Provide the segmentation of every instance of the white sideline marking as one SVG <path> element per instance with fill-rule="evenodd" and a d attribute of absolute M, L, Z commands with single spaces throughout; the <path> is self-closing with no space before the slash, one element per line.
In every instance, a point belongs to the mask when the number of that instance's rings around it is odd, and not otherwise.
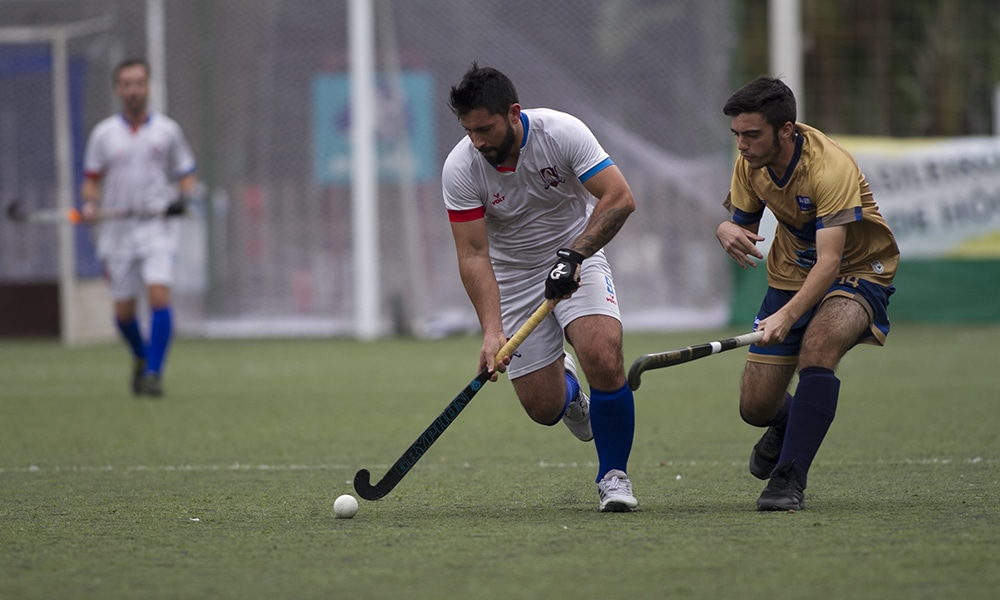
<path fill-rule="evenodd" d="M 979 464 L 996 464 L 1000 461 L 993 459 L 985 459 L 981 457 L 974 457 L 960 460 L 933 458 L 889 460 L 878 459 L 871 461 L 850 461 L 826 460 L 814 461 L 812 465 L 831 466 L 860 466 L 872 464 L 903 465 L 911 464 L 918 465 L 929 465 L 933 464 L 946 465 L 954 463 Z M 745 467 L 747 461 L 678 461 L 669 460 L 656 462 L 656 466 L 696 467 Z M 541 468 L 560 468 L 589 467 L 599 466 L 597 462 L 567 462 L 551 463 L 543 460 L 538 462 Z"/>
<path fill-rule="evenodd" d="M 41 467 L 37 465 L 10 468 L 0 467 L 0 473 L 9 472 L 98 472 L 121 471 L 158 471 L 169 472 L 200 471 L 305 471 L 330 470 L 347 470 L 356 468 L 350 465 L 339 464 L 323 465 L 304 465 L 300 464 L 280 465 L 234 463 L 229 465 L 157 465 L 153 466 L 141 465 L 116 466 L 110 465 L 97 466 L 89 465 L 56 465 L 49 467 Z"/>
<path fill-rule="evenodd" d="M 67 472 L 157 471 L 163 472 L 238 471 L 346 471 L 353 472 L 360 465 L 334 464 L 281 464 L 277 465 L 261 464 L 246 464 L 238 462 L 226 465 L 136 465 L 119 466 L 109 465 L 98 466 L 90 465 L 57 465 L 44 467 L 32 464 L 25 467 L 0 467 L 0 473 Z M 947 465 L 955 463 L 993 465 L 998 464 L 998 460 L 978 457 L 957 460 L 936 458 L 906 459 L 888 461 L 879 459 L 872 461 L 816 461 L 813 465 L 828 466 L 861 466 L 869 464 L 911 465 Z M 647 464 L 643 466 L 706 467 L 745 467 L 745 461 L 680 461 L 659 461 L 653 465 Z M 599 465 L 595 462 L 554 462 L 539 460 L 538 467 L 554 469 L 593 468 Z M 447 464 L 439 466 L 473 468 L 472 464 L 465 462 L 460 464 Z M 372 469 L 381 470 L 388 469 L 391 465 L 369 465 Z M 423 466 L 433 468 L 434 463 Z"/>

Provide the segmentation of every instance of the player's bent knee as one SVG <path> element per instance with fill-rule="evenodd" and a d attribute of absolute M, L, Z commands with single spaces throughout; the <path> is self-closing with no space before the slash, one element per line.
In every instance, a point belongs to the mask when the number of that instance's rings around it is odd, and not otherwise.
<path fill-rule="evenodd" d="M 553 406 L 524 406 L 524 409 L 528 416 L 536 423 L 547 426 L 551 426 L 559 423 L 563 413 L 565 404 L 563 403 L 557 407 Z"/>
<path fill-rule="evenodd" d="M 741 399 L 739 410 L 740 416 L 744 422 L 750 425 L 758 427 L 766 426 L 775 416 L 780 408 L 780 403 L 773 403 L 757 401 L 749 401 L 745 399 Z"/>

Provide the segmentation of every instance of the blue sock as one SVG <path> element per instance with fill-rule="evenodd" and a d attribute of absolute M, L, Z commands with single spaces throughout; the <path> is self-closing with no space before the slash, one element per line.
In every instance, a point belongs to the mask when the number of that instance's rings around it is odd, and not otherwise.
<path fill-rule="evenodd" d="M 793 461 L 798 470 L 799 482 L 805 489 L 807 482 L 807 474 L 813 460 L 834 418 L 838 401 L 840 382 L 832 370 L 819 367 L 810 367 L 799 371 L 799 382 L 794 395 L 795 400 L 790 410 L 781 454 L 778 461 L 779 465 Z"/>
<path fill-rule="evenodd" d="M 145 344 L 142 337 L 137 320 L 134 317 L 131 321 L 123 322 L 115 320 L 115 324 L 131 350 L 134 357 L 139 360 L 145 360 L 146 356 L 145 349 Z"/>
<path fill-rule="evenodd" d="M 609 470 L 618 469 L 627 473 L 627 463 L 632 448 L 635 426 L 634 396 L 627 384 L 620 389 L 612 392 L 601 391 L 591 387 L 590 406 L 591 425 L 594 433 L 594 440 L 599 460 L 598 482 Z"/>
<path fill-rule="evenodd" d="M 565 372 L 566 390 L 566 399 L 563 412 L 565 413 L 565 408 L 569 406 L 570 402 L 580 393 L 580 384 L 568 371 Z"/>
<path fill-rule="evenodd" d="M 547 426 L 553 426 L 559 424 L 561 421 L 572 400 L 579 394 L 580 390 L 579 382 L 567 371 L 565 374 L 565 400 L 563 409 L 557 418 L 550 423 L 544 424 Z"/>
<path fill-rule="evenodd" d="M 172 335 L 172 315 L 169 307 L 152 310 L 152 315 L 149 344 L 147 354 L 147 364 L 146 371 L 152 373 L 159 374 L 165 361 L 167 352 Z"/>

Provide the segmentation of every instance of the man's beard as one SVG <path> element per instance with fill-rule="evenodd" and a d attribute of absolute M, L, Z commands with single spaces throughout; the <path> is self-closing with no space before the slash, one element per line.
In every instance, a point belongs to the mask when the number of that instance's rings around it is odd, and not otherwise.
<path fill-rule="evenodd" d="M 141 96 L 130 96 L 123 99 L 124 112 L 131 115 L 142 115 L 146 110 L 146 99 Z"/>
<path fill-rule="evenodd" d="M 516 140 L 516 135 L 513 127 L 509 123 L 507 131 L 503 140 L 499 146 L 486 148 L 481 152 L 486 160 L 495 167 L 504 163 L 510 155 Z M 495 157 L 491 158 L 485 153 L 491 151 L 495 152 Z"/>

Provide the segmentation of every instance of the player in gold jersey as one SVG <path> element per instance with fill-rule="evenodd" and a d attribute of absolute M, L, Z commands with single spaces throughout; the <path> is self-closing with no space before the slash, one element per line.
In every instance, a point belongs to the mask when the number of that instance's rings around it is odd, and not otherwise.
<path fill-rule="evenodd" d="M 741 383 L 740 414 L 747 424 L 768 428 L 751 452 L 750 472 L 768 483 L 757 501 L 758 510 L 802 510 L 809 468 L 835 416 L 840 384 L 834 372 L 843 355 L 857 343 L 883 344 L 890 328 L 886 311 L 900 254 L 894 236 L 879 212 L 868 184 L 853 157 L 820 131 L 796 121 L 796 103 L 792 91 L 778 79 L 761 76 L 735 92 L 724 105 L 740 155 L 735 164 L 730 191 L 725 204 L 732 217 L 717 227 L 716 235 L 723 248 L 743 269 L 756 266 L 755 259 L 764 259 L 755 244 L 766 239 L 757 232 L 765 208 L 770 210 L 778 222 L 767 260 L 768 288 L 754 323 L 755 330 L 763 331 L 762 341 L 750 347 Z M 799 378 L 793 395 L 788 390 L 796 370 Z"/>

